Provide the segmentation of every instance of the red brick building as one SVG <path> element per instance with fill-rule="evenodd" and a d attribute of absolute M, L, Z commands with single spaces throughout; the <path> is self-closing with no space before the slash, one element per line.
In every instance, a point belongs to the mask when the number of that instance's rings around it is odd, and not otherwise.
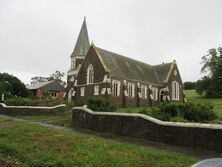
<path fill-rule="evenodd" d="M 59 99 L 59 100 L 63 99 L 64 95 L 66 91 L 66 90 L 58 81 L 54 80 L 52 81 L 42 82 L 35 84 L 31 85 L 27 85 L 27 89 L 28 89 L 33 92 L 34 96 L 38 97 L 39 98 L 45 97 L 44 96 L 44 94 L 49 93 L 53 99 Z"/>

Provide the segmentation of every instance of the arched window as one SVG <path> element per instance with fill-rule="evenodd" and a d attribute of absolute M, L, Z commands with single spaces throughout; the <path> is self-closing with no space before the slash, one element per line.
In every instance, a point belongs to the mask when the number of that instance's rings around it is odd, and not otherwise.
<path fill-rule="evenodd" d="M 172 84 L 172 100 L 179 100 L 180 90 L 179 86 L 180 86 L 178 82 L 177 81 L 173 81 Z"/>
<path fill-rule="evenodd" d="M 87 84 L 93 83 L 94 77 L 94 70 L 92 65 L 91 63 L 88 67 L 87 72 Z"/>

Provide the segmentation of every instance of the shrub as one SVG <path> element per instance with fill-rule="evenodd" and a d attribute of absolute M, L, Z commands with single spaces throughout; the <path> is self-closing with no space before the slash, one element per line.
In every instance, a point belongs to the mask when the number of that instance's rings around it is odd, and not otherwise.
<path fill-rule="evenodd" d="M 89 109 L 90 109 L 94 111 L 112 112 L 116 110 L 117 108 L 114 106 L 112 104 L 110 100 L 102 98 L 88 98 L 86 101 L 86 103 Z"/>
<path fill-rule="evenodd" d="M 163 102 L 165 103 L 161 103 L 159 106 L 160 111 L 164 113 L 168 113 L 171 117 L 177 116 L 178 114 L 178 108 L 176 104 L 174 103 L 169 103 Z"/>
<path fill-rule="evenodd" d="M 36 100 L 32 100 L 28 98 L 18 98 L 14 97 L 14 98 L 7 99 L 3 102 L 7 105 L 12 106 L 31 106 L 34 104 L 32 103 L 37 103 Z"/>
<path fill-rule="evenodd" d="M 54 100 L 46 98 L 40 99 L 42 100 L 38 99 L 34 98 L 35 99 L 27 98 L 21 98 L 16 97 L 8 99 L 7 98 L 4 102 L 6 105 L 11 106 L 53 106 L 61 104 L 65 103 L 63 102 L 65 101 L 59 100 Z"/>
<path fill-rule="evenodd" d="M 161 115 L 158 117 L 163 119 L 160 120 L 165 120 L 169 121 L 171 118 L 175 117 L 179 117 L 185 120 L 199 122 L 205 122 L 210 121 L 216 119 L 216 115 L 213 110 L 214 106 L 213 105 L 208 103 L 204 104 L 200 104 L 184 103 L 161 103 L 159 107 L 160 111 L 155 114 Z M 163 114 L 164 113 L 166 114 Z"/>
<path fill-rule="evenodd" d="M 74 104 L 75 103 L 66 101 L 65 103 L 66 105 L 66 109 L 67 111 L 71 111 L 74 106 Z"/>
<path fill-rule="evenodd" d="M 183 118 L 184 117 L 177 116 L 175 117 L 170 118 L 170 120 L 168 121 L 175 122 L 187 122 L 189 121 Z"/>
<path fill-rule="evenodd" d="M 150 116 L 154 117 L 160 120 L 167 121 L 169 121 L 172 116 L 167 112 L 160 111 L 162 110 L 159 108 L 152 108 L 152 110 Z"/>
<path fill-rule="evenodd" d="M 184 110 L 183 112 L 185 120 L 186 119 L 191 121 L 200 122 L 205 122 L 213 120 L 217 118 L 217 117 L 213 110 L 214 106 L 211 104 L 207 103 L 205 104 L 201 104 L 193 105 L 195 104 L 190 104 L 191 106 L 189 110 Z"/>

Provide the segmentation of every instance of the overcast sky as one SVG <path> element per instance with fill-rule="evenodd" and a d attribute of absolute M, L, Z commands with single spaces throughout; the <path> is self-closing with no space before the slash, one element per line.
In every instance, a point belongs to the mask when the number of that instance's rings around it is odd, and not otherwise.
<path fill-rule="evenodd" d="M 31 78 L 35 76 L 47 76 L 57 70 L 62 71 L 66 73 L 70 67 L 70 56 L 72 52 L 85 15 L 86 17 L 90 42 L 93 41 L 96 46 L 151 64 L 159 64 L 163 62 L 169 62 L 176 59 L 183 81 L 194 81 L 200 78 L 201 57 L 207 53 L 208 49 L 222 46 L 222 0 L 108 0 L 28 0 L 0 0 L 0 72 L 7 72 L 16 76 L 25 83 L 29 83 Z"/>

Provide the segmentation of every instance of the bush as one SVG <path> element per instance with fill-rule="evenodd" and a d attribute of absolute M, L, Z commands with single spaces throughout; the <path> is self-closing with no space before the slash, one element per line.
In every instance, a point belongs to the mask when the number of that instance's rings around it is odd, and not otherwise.
<path fill-rule="evenodd" d="M 16 97 L 8 99 L 7 98 L 4 102 L 6 105 L 11 106 L 53 106 L 61 104 L 64 104 L 64 101 L 60 100 L 55 100 L 44 98 L 46 99 L 40 99 L 42 100 L 38 99 L 34 98 L 35 99 L 27 98 L 21 98 Z"/>
<path fill-rule="evenodd" d="M 17 98 L 13 97 L 15 98 L 6 99 L 4 102 L 6 105 L 11 106 L 31 106 L 35 104 L 35 103 L 39 103 L 35 100 L 34 100 L 27 98 Z"/>
<path fill-rule="evenodd" d="M 86 103 L 89 109 L 90 109 L 94 111 L 112 112 L 116 110 L 117 108 L 114 106 L 112 104 L 110 100 L 102 98 L 88 98 L 86 101 Z"/>
<path fill-rule="evenodd" d="M 217 118 L 217 117 L 213 110 L 214 106 L 211 104 L 208 103 L 204 104 L 196 104 L 198 105 L 191 104 L 190 110 L 184 110 L 183 115 L 184 113 L 184 118 L 191 121 L 200 122 L 204 122 L 211 121 Z"/>
<path fill-rule="evenodd" d="M 170 121 L 171 122 L 187 122 L 189 121 L 179 116 L 174 117 L 170 118 L 169 122 Z"/>
<path fill-rule="evenodd" d="M 74 103 L 72 102 L 65 101 L 67 102 L 65 102 L 66 106 L 66 110 L 68 111 L 72 111 L 73 106 L 74 108 Z"/>
<path fill-rule="evenodd" d="M 213 105 L 208 103 L 204 104 L 200 104 L 184 103 L 162 103 L 161 105 L 160 103 L 159 109 L 160 111 L 156 113 L 162 116 L 158 116 L 160 117 L 164 117 L 160 120 L 165 120 L 170 121 L 171 118 L 175 117 L 179 117 L 185 120 L 197 122 L 205 122 L 210 121 L 216 119 L 216 115 L 213 110 L 214 106 Z"/>

